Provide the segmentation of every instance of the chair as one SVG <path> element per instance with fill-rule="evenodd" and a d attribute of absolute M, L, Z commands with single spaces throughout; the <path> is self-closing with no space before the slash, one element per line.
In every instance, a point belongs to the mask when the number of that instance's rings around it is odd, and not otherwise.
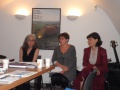
<path fill-rule="evenodd" d="M 0 55 L 0 59 L 3 59 L 8 58 L 6 56 L 2 55 Z"/>
<path fill-rule="evenodd" d="M 109 83 L 106 79 L 105 84 L 105 90 L 109 90 Z"/>
<path fill-rule="evenodd" d="M 92 82 L 94 78 L 95 77 L 97 72 L 95 71 L 94 71 L 90 73 L 85 80 L 83 86 L 83 90 L 91 90 L 92 86 Z"/>
<path fill-rule="evenodd" d="M 1 58 L 0 62 L 2 62 L 2 59 L 6 59 L 7 57 L 3 55 L 0 55 L 0 60 Z M 16 59 L 10 59 L 9 62 L 12 62 Z"/>
<path fill-rule="evenodd" d="M 105 75 L 105 82 L 104 87 L 105 85 L 105 90 L 109 90 L 109 86 L 108 77 L 108 71 Z"/>
<path fill-rule="evenodd" d="M 16 59 L 10 59 L 9 62 L 12 62 Z"/>

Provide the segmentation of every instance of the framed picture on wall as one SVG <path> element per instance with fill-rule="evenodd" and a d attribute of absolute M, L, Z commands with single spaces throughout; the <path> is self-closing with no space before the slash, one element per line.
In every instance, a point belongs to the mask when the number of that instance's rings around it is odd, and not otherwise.
<path fill-rule="evenodd" d="M 32 8 L 32 34 L 35 34 L 39 48 L 39 49 L 48 50 L 54 50 L 55 48 L 55 47 L 59 45 L 58 36 L 60 34 L 60 30 L 61 16 L 61 9 L 59 8 Z"/>

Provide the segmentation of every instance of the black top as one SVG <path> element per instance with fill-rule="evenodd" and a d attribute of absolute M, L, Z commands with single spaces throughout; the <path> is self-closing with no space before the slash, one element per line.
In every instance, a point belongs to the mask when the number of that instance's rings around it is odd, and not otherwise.
<path fill-rule="evenodd" d="M 22 58 L 24 62 L 32 62 L 34 55 L 36 49 L 32 49 L 29 54 L 27 54 L 27 50 L 23 50 L 23 57 Z"/>

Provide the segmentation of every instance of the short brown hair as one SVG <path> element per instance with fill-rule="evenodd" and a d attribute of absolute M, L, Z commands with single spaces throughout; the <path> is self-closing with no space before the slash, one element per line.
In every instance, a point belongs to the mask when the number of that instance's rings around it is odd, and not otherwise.
<path fill-rule="evenodd" d="M 65 33 L 61 33 L 58 37 L 59 40 L 61 38 L 59 37 L 64 37 L 69 40 L 70 37 L 68 33 L 64 32 Z"/>

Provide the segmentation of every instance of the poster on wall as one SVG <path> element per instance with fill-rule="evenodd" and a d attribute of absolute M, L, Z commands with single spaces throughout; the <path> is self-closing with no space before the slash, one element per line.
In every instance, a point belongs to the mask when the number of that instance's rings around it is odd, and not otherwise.
<path fill-rule="evenodd" d="M 56 46 L 58 46 L 59 45 L 58 36 L 60 34 L 60 30 L 61 16 L 61 9 L 59 8 L 32 8 L 32 34 L 35 34 L 39 49 L 48 50 L 54 50 Z"/>

